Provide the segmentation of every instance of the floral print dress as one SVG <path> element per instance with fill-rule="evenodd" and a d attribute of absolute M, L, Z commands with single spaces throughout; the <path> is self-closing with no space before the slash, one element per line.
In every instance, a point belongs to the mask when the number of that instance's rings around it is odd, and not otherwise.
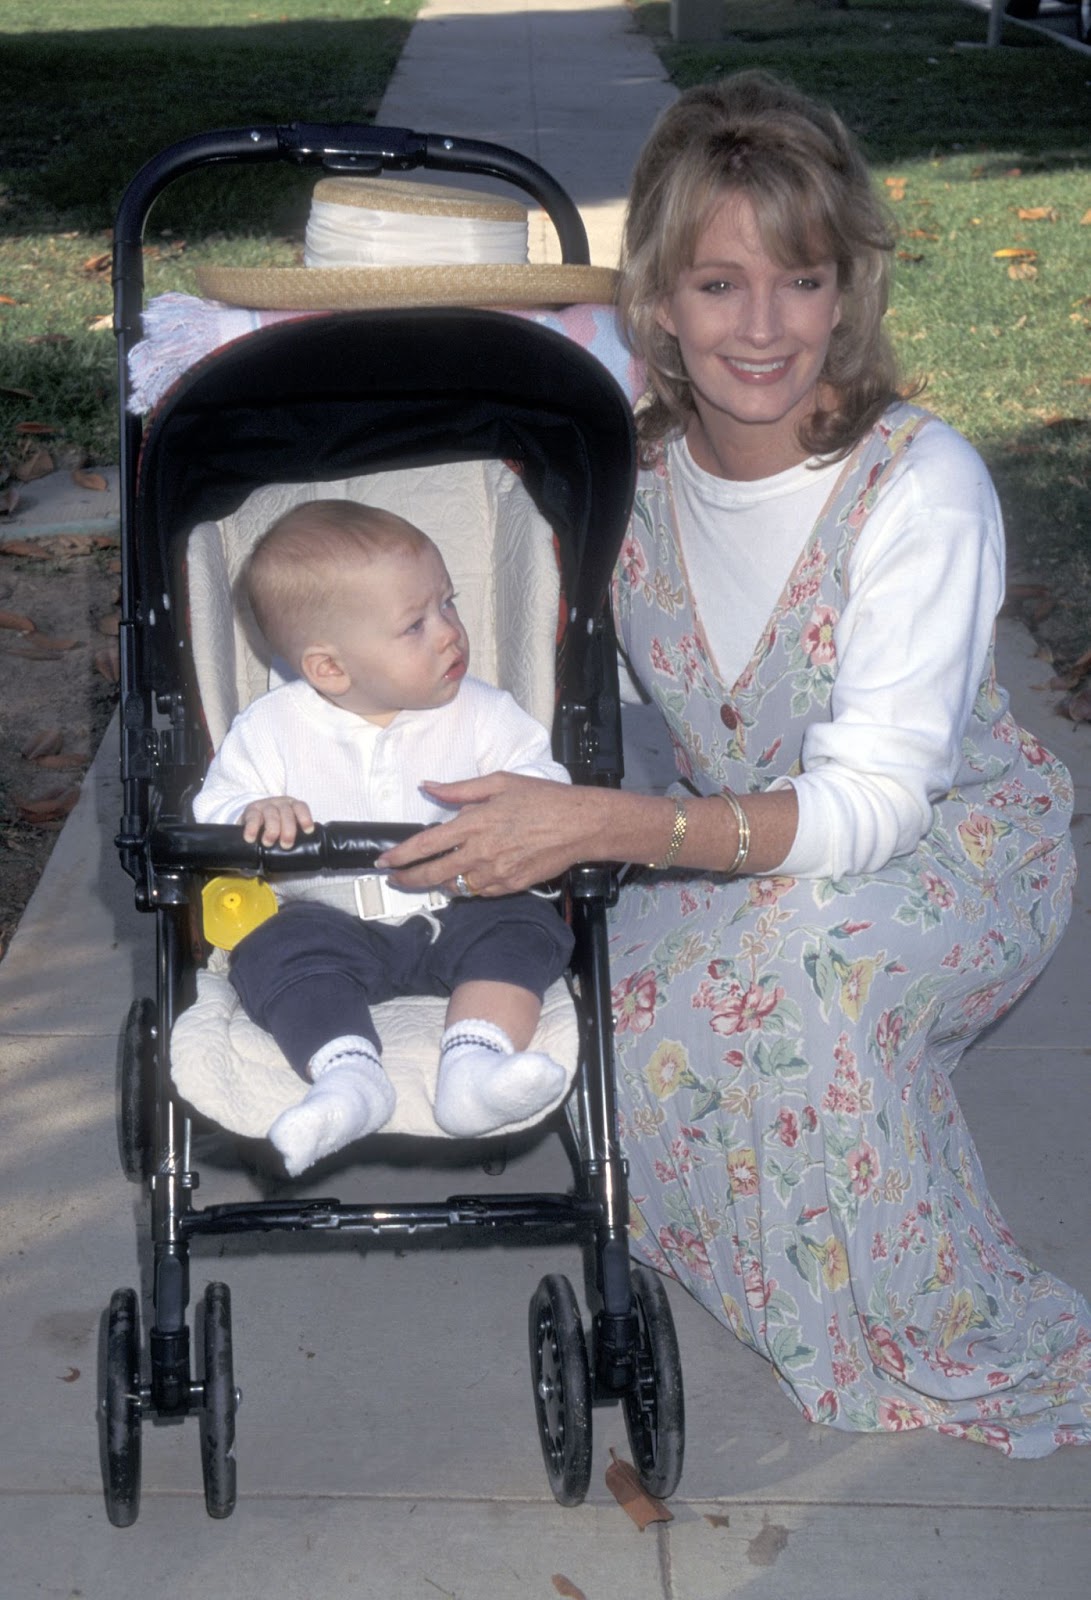
<path fill-rule="evenodd" d="M 1066 1443 L 1091 1443 L 1091 1312 L 1081 1296 L 1022 1257 L 993 1202 L 947 1075 L 969 1043 L 1008 1008 L 1045 965 L 1069 918 L 1074 867 L 1068 827 L 1073 795 L 1067 770 L 1012 719 L 989 663 L 965 737 L 959 784 L 934 804 L 932 826 L 917 848 L 876 872 L 832 880 L 639 872 L 627 879 L 610 923 L 621 1133 L 630 1164 L 634 1250 L 677 1279 L 742 1340 L 765 1356 L 805 1417 L 850 1430 L 931 1428 L 1033 1458 Z M 796 771 L 806 726 L 828 716 L 836 665 L 832 628 L 846 599 L 851 554 L 888 469 L 931 418 L 900 403 L 888 411 L 843 471 L 741 679 L 723 685 L 705 646 L 679 552 L 664 458 L 641 475 L 631 528 L 616 574 L 615 601 L 620 640 L 668 725 L 680 774 L 694 792 L 756 791 Z"/>

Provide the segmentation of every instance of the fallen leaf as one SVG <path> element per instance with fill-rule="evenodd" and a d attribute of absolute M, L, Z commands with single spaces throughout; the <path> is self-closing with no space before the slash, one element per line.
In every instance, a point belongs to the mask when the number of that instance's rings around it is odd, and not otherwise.
<path fill-rule="evenodd" d="M 897 253 L 897 259 L 903 262 L 913 264 L 919 264 L 926 258 L 921 254 L 916 254 L 900 249 Z"/>
<path fill-rule="evenodd" d="M 1058 706 L 1059 712 L 1074 722 L 1091 722 L 1091 690 L 1085 689 L 1065 697 Z"/>
<path fill-rule="evenodd" d="M 105 252 L 98 255 L 90 257 L 82 263 L 82 270 L 87 273 L 92 274 L 108 273 L 112 266 L 112 252 Z"/>
<path fill-rule="evenodd" d="M 711 1514 L 705 1513 L 704 1520 L 711 1526 L 715 1528 L 726 1528 L 730 1527 L 730 1517 L 726 1514 Z"/>
<path fill-rule="evenodd" d="M 1051 207 L 1034 207 L 1030 208 L 1017 208 L 1017 218 L 1026 221 L 1033 221 L 1046 220 L 1056 222 L 1059 218 L 1059 213 Z"/>
<path fill-rule="evenodd" d="M 114 318 L 111 312 L 94 316 L 87 324 L 88 331 L 95 332 L 104 332 L 113 331 L 114 325 Z"/>
<path fill-rule="evenodd" d="M 993 259 L 1001 260 L 1035 261 L 1038 257 L 1037 250 L 1021 248 L 1001 248 L 993 252 Z"/>
<path fill-rule="evenodd" d="M 16 632 L 20 634 L 30 634 L 35 632 L 35 624 L 30 618 L 17 612 L 0 611 L 0 628 Z"/>
<path fill-rule="evenodd" d="M 50 790 L 47 794 L 33 798 L 15 798 L 15 805 L 22 819 L 36 825 L 62 820 L 70 813 L 79 799 L 79 786 L 67 786 Z"/>
<path fill-rule="evenodd" d="M 25 760 L 35 760 L 57 754 L 61 749 L 63 742 L 63 730 L 59 727 L 53 727 L 35 732 L 22 748 L 21 755 Z"/>
<path fill-rule="evenodd" d="M 1052 414 L 1042 419 L 1044 427 L 1061 432 L 1077 431 L 1091 426 L 1091 419 L 1080 417 L 1065 416 L 1060 414 Z"/>
<path fill-rule="evenodd" d="M 54 471 L 54 464 L 52 456 L 48 450 L 39 448 L 30 453 L 25 459 L 17 463 L 13 469 L 13 476 L 22 482 L 30 482 L 49 475 Z"/>
<path fill-rule="evenodd" d="M 119 653 L 118 648 L 100 650 L 95 654 L 93 661 L 94 669 L 108 682 L 115 683 L 119 681 L 120 672 Z"/>
<path fill-rule="evenodd" d="M 18 303 L 15 298 L 7 295 L 0 295 L 0 304 L 13 305 Z"/>
<path fill-rule="evenodd" d="M 64 653 L 76 647 L 81 641 L 75 637 L 53 637 L 35 633 L 34 642 L 42 648 L 53 652 Z"/>
<path fill-rule="evenodd" d="M 938 242 L 939 238 L 938 234 L 922 229 L 909 229 L 904 232 L 904 237 L 911 239 L 925 240 L 932 242 Z"/>
<path fill-rule="evenodd" d="M 585 1593 L 562 1574 L 553 1574 L 552 1579 L 553 1587 L 559 1595 L 566 1597 L 566 1600 L 586 1600 Z"/>
<path fill-rule="evenodd" d="M 118 539 L 116 535 L 87 533 L 89 534 L 62 534 L 35 540 L 9 540 L 0 542 L 0 554 L 47 560 L 91 554 L 99 550 L 117 547 Z"/>
<path fill-rule="evenodd" d="M 72 470 L 71 477 L 74 484 L 81 488 L 99 492 L 105 491 L 108 486 L 106 478 L 100 474 L 81 468 Z"/>
<path fill-rule="evenodd" d="M 1081 225 L 1091 225 L 1091 210 L 1088 210 L 1081 219 Z"/>
<path fill-rule="evenodd" d="M 45 643 L 36 635 L 29 635 L 18 644 L 10 645 L 0 645 L 5 654 L 29 660 L 54 661 L 60 660 L 65 652 L 54 645 Z"/>
<path fill-rule="evenodd" d="M 25 421 L 16 423 L 15 432 L 20 435 L 53 435 L 58 431 L 55 425 L 48 424 L 35 421 Z"/>
<path fill-rule="evenodd" d="M 81 1375 L 80 1369 L 71 1365 L 66 1373 L 59 1376 L 61 1381 L 68 1383 L 72 1383 L 78 1380 Z"/>
<path fill-rule="evenodd" d="M 634 1467 L 628 1462 L 618 1457 L 611 1447 L 611 1464 L 606 1468 L 605 1479 L 606 1485 L 620 1505 L 642 1531 L 652 1522 L 673 1521 L 673 1515 L 665 1503 L 649 1493 L 640 1482 Z"/>
<path fill-rule="evenodd" d="M 1011 263 L 1008 268 L 1008 277 L 1014 280 L 1027 281 L 1036 279 L 1038 275 L 1038 269 L 1033 263 L 1025 261 Z"/>
<path fill-rule="evenodd" d="M 63 770 L 85 768 L 90 763 L 90 756 L 85 752 L 65 752 L 40 758 L 36 763 L 39 767 L 51 770 Z"/>

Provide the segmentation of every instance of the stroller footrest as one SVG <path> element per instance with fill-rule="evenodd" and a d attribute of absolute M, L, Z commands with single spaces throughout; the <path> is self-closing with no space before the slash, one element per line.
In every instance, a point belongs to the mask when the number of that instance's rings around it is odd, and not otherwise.
<path fill-rule="evenodd" d="M 334 1199 L 232 1203 L 188 1211 L 180 1221 L 185 1235 L 288 1231 L 323 1231 L 389 1233 L 411 1233 L 461 1227 L 545 1226 L 576 1226 L 598 1216 L 597 1202 L 579 1197 L 550 1194 L 513 1194 L 493 1197 L 455 1196 L 439 1202 L 374 1205 L 344 1204 Z"/>

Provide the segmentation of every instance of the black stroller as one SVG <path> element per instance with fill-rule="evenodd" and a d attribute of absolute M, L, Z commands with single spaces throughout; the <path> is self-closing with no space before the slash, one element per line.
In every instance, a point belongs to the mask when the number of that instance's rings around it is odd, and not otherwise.
<path fill-rule="evenodd" d="M 548 616 L 554 749 L 576 783 L 618 785 L 622 771 L 615 652 L 605 595 L 631 503 L 636 454 L 629 403 L 607 370 L 577 345 L 541 324 L 502 313 L 440 308 L 326 314 L 256 330 L 197 363 L 168 393 L 145 431 L 128 412 L 130 351 L 142 335 L 144 222 L 156 197 L 174 178 L 216 161 L 313 163 L 328 172 L 373 174 L 423 167 L 502 178 L 531 194 L 554 222 L 566 264 L 588 262 L 586 234 L 573 204 L 543 169 L 498 146 L 395 129 L 296 125 L 200 135 L 162 152 L 129 185 L 116 218 L 114 272 L 122 409 L 121 825 L 116 844 L 140 909 L 156 917 L 157 995 L 134 1000 L 124 1029 L 119 1137 L 126 1172 L 150 1190 L 152 1323 L 145 1357 L 137 1292 L 116 1290 L 107 1317 L 102 1415 L 105 1504 L 115 1526 L 131 1525 L 139 1511 L 142 1421 L 199 1418 L 207 1512 L 223 1518 L 235 1507 L 235 1383 L 229 1288 L 218 1281 L 205 1289 L 200 1358 L 190 1358 L 189 1241 L 200 1236 L 267 1232 L 405 1234 L 434 1230 L 573 1229 L 593 1243 L 594 1314 L 588 1339 L 569 1279 L 547 1274 L 530 1301 L 530 1356 L 538 1430 L 551 1489 L 561 1504 L 578 1505 L 590 1484 L 592 1405 L 621 1401 L 639 1479 L 652 1494 L 669 1496 L 680 1479 L 684 1441 L 683 1391 L 676 1336 L 660 1279 L 629 1261 L 626 1168 L 617 1143 L 605 913 L 617 884 L 611 868 L 584 865 L 568 873 L 562 895 L 576 941 L 571 976 L 578 1041 L 572 1102 L 579 1154 L 570 1194 L 455 1195 L 440 1203 L 374 1205 L 294 1198 L 195 1206 L 191 1101 L 172 1078 L 170 1044 L 177 1020 L 193 1008 L 208 953 L 200 922 L 203 889 L 214 874 L 262 877 L 330 869 L 367 871 L 384 845 L 415 830 L 394 820 L 327 824 L 288 851 L 243 844 L 242 829 L 192 825 L 187 805 L 207 766 L 212 741 L 195 650 L 191 529 L 231 517 L 263 486 L 381 483 L 387 473 L 453 471 L 469 463 L 504 463 L 541 516 L 559 585 L 561 628 Z"/>

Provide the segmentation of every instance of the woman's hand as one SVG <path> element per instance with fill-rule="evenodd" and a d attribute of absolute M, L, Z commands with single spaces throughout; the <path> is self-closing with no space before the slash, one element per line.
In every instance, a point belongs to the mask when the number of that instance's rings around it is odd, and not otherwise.
<path fill-rule="evenodd" d="M 376 865 L 389 873 L 392 884 L 404 889 L 442 888 L 457 895 L 456 874 L 472 894 L 496 896 L 517 892 L 556 877 L 577 861 L 597 858 L 599 821 L 609 792 L 505 773 L 453 783 L 421 784 L 428 796 L 458 812 L 452 819 L 413 836 L 377 857 Z"/>
<path fill-rule="evenodd" d="M 306 834 L 312 833 L 315 826 L 311 812 L 307 805 L 288 796 L 272 796 L 250 803 L 246 808 L 241 819 L 244 831 L 244 840 L 249 843 L 257 841 L 260 833 L 262 846 L 269 847 L 279 844 L 286 849 L 293 847 L 299 830 Z"/>

